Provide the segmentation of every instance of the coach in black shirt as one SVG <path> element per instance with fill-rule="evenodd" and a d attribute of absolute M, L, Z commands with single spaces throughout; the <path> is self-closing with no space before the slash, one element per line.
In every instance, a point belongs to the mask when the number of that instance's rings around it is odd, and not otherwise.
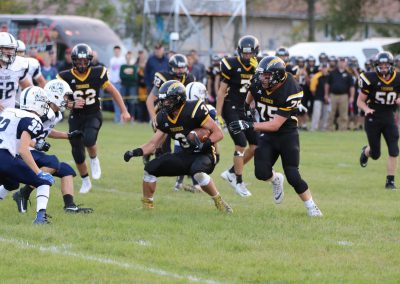
<path fill-rule="evenodd" d="M 331 111 L 329 115 L 328 123 L 328 127 L 330 130 L 334 130 L 334 120 L 337 110 L 339 115 L 337 120 L 338 124 L 339 130 L 346 130 L 348 126 L 348 106 L 353 104 L 355 91 L 353 78 L 351 74 L 346 71 L 347 61 L 344 57 L 339 57 L 338 67 L 331 71 L 328 77 L 328 81 L 325 85 L 325 100 L 331 103 Z"/>

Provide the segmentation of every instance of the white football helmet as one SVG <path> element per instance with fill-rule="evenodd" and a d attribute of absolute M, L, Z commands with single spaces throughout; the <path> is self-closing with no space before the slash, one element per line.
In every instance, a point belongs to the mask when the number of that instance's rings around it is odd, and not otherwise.
<path fill-rule="evenodd" d="M 17 40 L 17 52 L 20 53 L 25 54 L 26 50 L 26 46 L 24 42 L 20 40 Z"/>
<path fill-rule="evenodd" d="M 199 82 L 191 82 L 193 83 L 189 83 L 186 87 L 186 97 L 188 101 L 198 100 L 202 100 L 205 103 L 208 95 L 207 89 L 204 84 L 203 84 Z"/>
<path fill-rule="evenodd" d="M 7 32 L 0 32 L 0 61 L 4 61 L 3 62 L 8 65 L 11 64 L 15 61 L 17 45 L 17 42 L 13 35 Z"/>
<path fill-rule="evenodd" d="M 47 114 L 49 109 L 49 101 L 47 97 L 46 92 L 41 88 L 36 86 L 32 86 L 32 87 L 25 88 L 22 92 L 20 98 L 20 109 L 34 112 L 41 117 Z"/>
<path fill-rule="evenodd" d="M 66 96 L 73 94 L 72 90 L 69 85 L 65 81 L 58 79 L 54 79 L 48 82 L 47 82 L 44 88 L 47 94 L 49 101 L 59 107 L 61 111 L 64 111 L 66 106 Z"/>

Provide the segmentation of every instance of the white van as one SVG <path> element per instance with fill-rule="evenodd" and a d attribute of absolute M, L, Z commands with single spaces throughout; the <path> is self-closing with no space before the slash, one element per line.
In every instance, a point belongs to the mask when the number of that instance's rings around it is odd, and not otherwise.
<path fill-rule="evenodd" d="M 330 42 L 304 42 L 298 43 L 288 48 L 290 56 L 302 56 L 306 57 L 311 55 L 315 57 L 318 62 L 318 57 L 320 53 L 325 52 L 329 56 L 333 55 L 336 56 L 355 56 L 358 60 L 360 66 L 363 67 L 366 61 L 385 49 L 389 45 L 394 44 L 400 42 L 400 38 L 373 38 L 362 41 L 352 41 Z"/>

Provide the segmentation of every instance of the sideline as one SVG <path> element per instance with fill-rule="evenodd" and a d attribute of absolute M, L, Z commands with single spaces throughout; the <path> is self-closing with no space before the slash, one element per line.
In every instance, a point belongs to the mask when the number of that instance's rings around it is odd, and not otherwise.
<path fill-rule="evenodd" d="M 25 249 L 33 249 L 38 250 L 42 252 L 46 252 L 83 259 L 100 263 L 113 265 L 128 269 L 137 270 L 171 278 L 182 280 L 186 280 L 190 282 L 204 283 L 211 284 L 218 284 L 221 283 L 213 280 L 203 279 L 195 276 L 189 275 L 182 275 L 175 273 L 155 268 L 148 267 L 141 265 L 133 263 L 123 262 L 108 258 L 104 258 L 92 255 L 87 255 L 80 253 L 73 252 L 69 250 L 67 245 L 59 246 L 46 246 L 33 244 L 26 241 L 14 239 L 10 239 L 4 238 L 0 235 L 0 242 L 14 245 L 20 248 Z"/>

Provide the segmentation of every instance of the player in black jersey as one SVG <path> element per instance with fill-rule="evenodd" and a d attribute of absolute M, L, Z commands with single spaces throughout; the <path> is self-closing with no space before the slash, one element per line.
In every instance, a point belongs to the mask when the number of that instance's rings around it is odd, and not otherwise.
<path fill-rule="evenodd" d="M 57 75 L 57 78 L 66 81 L 72 89 L 73 94 L 69 99 L 68 106 L 71 110 L 68 121 L 69 123 L 69 132 L 79 130 L 83 132 L 83 136 L 69 141 L 72 147 L 72 154 L 77 167 L 82 179 L 81 193 L 87 193 L 91 188 L 91 183 L 85 161 L 85 146 L 90 157 L 92 177 L 94 179 L 99 179 L 101 175 L 100 161 L 97 157 L 97 149 L 96 144 L 98 133 L 102 124 L 102 118 L 99 91 L 100 93 L 100 88 L 108 92 L 113 98 L 119 106 L 122 111 L 121 116 L 121 120 L 126 122 L 130 120 L 130 116 L 127 110 L 120 94 L 108 79 L 107 74 L 107 69 L 103 66 L 91 66 L 91 61 L 93 57 L 92 49 L 87 44 L 77 44 L 72 50 L 71 55 L 73 68 L 68 70 L 63 71 Z"/>
<path fill-rule="evenodd" d="M 303 91 L 291 74 L 285 71 L 285 64 L 280 58 L 273 56 L 269 56 L 262 59 L 257 68 L 257 73 L 259 80 L 258 84 L 254 83 L 250 87 L 248 95 L 245 103 L 250 104 L 254 101 L 257 109 L 260 115 L 260 122 L 250 122 L 246 120 L 239 120 L 230 123 L 229 128 L 235 133 L 251 129 L 261 132 L 259 142 L 254 157 L 255 175 L 258 180 L 271 181 L 273 186 L 273 199 L 275 203 L 281 203 L 284 195 L 283 188 L 284 176 L 273 171 L 273 167 L 280 155 L 282 162 L 282 166 L 289 183 L 303 201 L 308 211 L 309 216 L 322 216 L 322 213 L 314 202 L 307 184 L 301 177 L 299 171 L 300 152 L 299 137 L 297 127 L 297 119 L 295 115 L 300 104 L 303 95 Z"/>
<path fill-rule="evenodd" d="M 399 154 L 399 149 L 398 145 L 399 135 L 398 128 L 395 121 L 394 114 L 396 108 L 400 103 L 399 92 L 400 94 L 400 79 L 397 73 L 394 69 L 394 64 L 393 55 L 389 52 L 381 52 L 377 54 L 375 61 L 375 72 L 365 72 L 360 75 L 359 82 L 360 93 L 357 101 L 358 107 L 365 112 L 365 129 L 367 136 L 369 145 L 362 148 L 360 159 L 360 165 L 365 168 L 369 157 L 375 160 L 380 157 L 380 142 L 382 134 L 387 144 L 389 156 L 387 166 L 387 170 L 386 189 L 396 189 L 394 178 L 397 167 L 397 158 Z"/>
<path fill-rule="evenodd" d="M 221 80 L 220 87 L 218 91 L 216 108 L 219 122 L 221 119 L 221 114 L 227 124 L 240 119 L 246 119 L 243 115 L 244 111 L 244 103 L 250 83 L 250 80 L 255 72 L 255 69 L 258 63 L 256 57 L 259 51 L 259 44 L 258 39 L 253 36 L 248 35 L 243 37 L 239 40 L 237 49 L 238 55 L 221 59 Z M 230 131 L 230 135 L 235 145 L 235 149 L 233 157 L 233 166 L 228 170 L 224 171 L 221 175 L 235 190 L 240 196 L 247 197 L 252 195 L 244 183 L 242 177 L 243 169 L 244 165 L 254 156 L 254 152 L 257 144 L 257 134 L 251 129 L 244 132 L 235 134 Z M 246 148 L 248 142 L 250 147 Z"/>
<path fill-rule="evenodd" d="M 218 126 L 210 116 L 208 109 L 201 100 L 195 101 L 186 101 L 186 93 L 185 86 L 178 81 L 174 80 L 165 82 L 159 89 L 159 101 L 160 110 L 157 114 L 156 118 L 157 124 L 157 130 L 153 137 L 146 143 L 139 148 L 126 152 L 124 156 L 124 161 L 129 161 L 132 157 L 141 156 L 152 153 L 162 142 L 168 134 L 175 140 L 179 141 L 183 151 L 176 153 L 166 153 L 150 161 L 146 164 L 144 169 L 143 190 L 143 196 L 142 200 L 144 208 L 154 208 L 153 197 L 156 188 L 157 177 L 164 176 L 171 176 L 190 175 L 194 177 L 205 192 L 209 194 L 213 199 L 218 210 L 229 213 L 232 213 L 232 208 L 222 199 L 217 190 L 214 183 L 209 175 L 213 172 L 215 166 L 216 160 L 214 144 L 223 138 L 223 134 Z M 191 141 L 186 138 L 190 131 L 200 127 L 211 130 L 211 134 L 207 140 L 203 142 L 197 141 Z"/>

